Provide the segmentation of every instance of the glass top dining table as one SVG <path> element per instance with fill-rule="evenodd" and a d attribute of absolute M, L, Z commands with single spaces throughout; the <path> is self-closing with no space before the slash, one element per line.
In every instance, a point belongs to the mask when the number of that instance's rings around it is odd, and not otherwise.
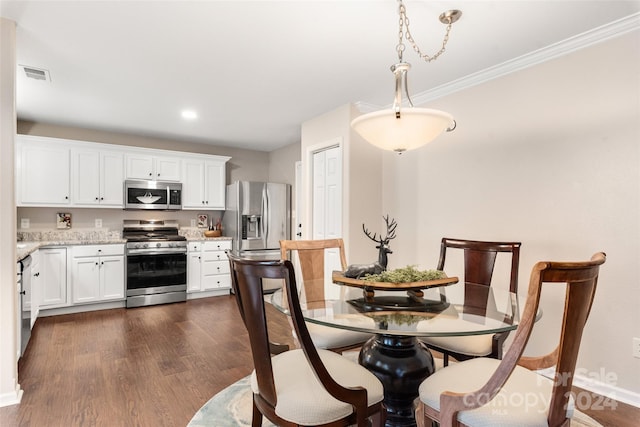
<path fill-rule="evenodd" d="M 444 337 L 492 334 L 516 329 L 520 318 L 520 308 L 525 306 L 514 293 L 495 285 L 490 287 L 460 282 L 428 288 L 417 292 L 400 289 L 396 291 L 390 290 L 363 291 L 336 283 L 328 286 L 334 287 L 332 296 L 323 300 L 307 301 L 301 294 L 301 307 L 305 320 L 311 323 L 346 330 L 371 333 L 372 337 L 361 348 L 358 359 L 359 363 L 373 372 L 383 383 L 385 390 L 385 405 L 387 409 L 387 420 L 385 426 L 415 426 L 415 401 L 420 383 L 435 371 L 433 356 L 419 337 Z M 281 289 L 271 295 L 271 303 L 282 313 L 289 314 L 288 305 Z"/>

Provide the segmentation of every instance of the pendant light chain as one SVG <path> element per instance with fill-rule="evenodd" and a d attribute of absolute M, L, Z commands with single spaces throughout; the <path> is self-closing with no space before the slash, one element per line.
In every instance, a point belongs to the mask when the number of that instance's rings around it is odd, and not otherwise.
<path fill-rule="evenodd" d="M 398 37 L 399 41 L 396 49 L 398 54 L 399 62 L 403 62 L 403 55 L 405 48 L 403 41 L 405 37 L 411 44 L 413 49 L 421 58 L 427 62 L 430 62 L 435 60 L 444 52 L 449 39 L 450 30 L 454 21 L 450 16 L 445 18 L 447 24 L 445 36 L 444 36 L 441 49 L 433 55 L 424 54 L 417 45 L 410 32 L 409 27 L 410 21 L 406 14 L 406 9 L 402 0 L 399 0 L 399 26 Z"/>

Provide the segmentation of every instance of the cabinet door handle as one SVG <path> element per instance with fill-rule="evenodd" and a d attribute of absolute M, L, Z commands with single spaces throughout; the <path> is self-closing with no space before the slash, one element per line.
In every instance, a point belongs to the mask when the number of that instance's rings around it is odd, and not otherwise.
<path fill-rule="evenodd" d="M 98 201 L 99 199 L 100 198 L 96 197 L 95 200 Z"/>
<path fill-rule="evenodd" d="M 65 196 L 65 200 L 68 200 L 70 198 L 67 196 Z"/>
<path fill-rule="evenodd" d="M 103 200 L 105 199 L 102 197 L 100 197 L 101 202 Z"/>
<path fill-rule="evenodd" d="M 153 175 L 150 171 L 149 176 L 151 176 L 152 178 Z"/>
<path fill-rule="evenodd" d="M 95 262 L 95 265 L 97 266 L 100 264 L 97 262 Z"/>

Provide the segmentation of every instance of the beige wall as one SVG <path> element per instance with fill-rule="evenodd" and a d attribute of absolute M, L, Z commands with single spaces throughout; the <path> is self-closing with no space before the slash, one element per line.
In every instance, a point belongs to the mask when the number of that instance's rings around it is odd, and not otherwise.
<path fill-rule="evenodd" d="M 0 17 L 0 344 L 0 406 L 18 403 L 21 395 L 17 372 L 17 332 L 18 294 L 16 286 L 16 253 L 15 240 L 16 230 L 14 190 L 14 141 L 16 117 L 15 104 L 15 80 L 16 60 L 15 35 L 16 31 L 15 22 Z"/>
<path fill-rule="evenodd" d="M 378 253 L 373 242 L 362 233 L 362 223 L 365 223 L 370 230 L 378 232 L 383 231 L 381 217 L 383 213 L 381 208 L 382 198 L 381 187 L 382 153 L 364 141 L 351 129 L 350 124 L 359 112 L 352 104 L 346 104 L 315 118 L 304 122 L 302 126 L 302 140 L 301 144 L 303 163 L 303 184 L 305 192 L 304 202 L 306 223 L 310 223 L 311 198 L 309 198 L 311 185 L 310 154 L 319 145 L 338 141 L 342 144 L 343 166 L 342 229 L 348 263 L 367 263 L 377 260 Z"/>
<path fill-rule="evenodd" d="M 417 264 L 424 268 L 434 268 L 438 259 L 439 241 L 443 237 L 495 240 L 517 240 L 522 242 L 520 292 L 525 293 L 532 265 L 538 260 L 584 260 L 600 249 L 608 254 L 607 262 L 602 268 L 598 291 L 582 343 L 578 367 L 596 375 L 603 371 L 617 375 L 614 385 L 640 394 L 640 359 L 632 357 L 632 337 L 640 337 L 640 274 L 638 263 L 640 256 L 640 85 L 640 38 L 638 31 L 440 99 L 429 106 L 451 112 L 457 120 L 458 128 L 419 150 L 401 155 L 384 153 L 384 208 L 398 218 L 398 237 L 391 260 L 396 264 Z M 540 354 L 549 349 L 556 336 L 562 292 L 553 289 L 543 295 L 542 306 L 544 313 L 534 332 L 526 353 Z"/>
<path fill-rule="evenodd" d="M 273 151 L 268 154 L 269 161 L 268 182 L 286 183 L 291 185 L 295 185 L 295 163 L 301 160 L 300 143 L 294 143 Z"/>

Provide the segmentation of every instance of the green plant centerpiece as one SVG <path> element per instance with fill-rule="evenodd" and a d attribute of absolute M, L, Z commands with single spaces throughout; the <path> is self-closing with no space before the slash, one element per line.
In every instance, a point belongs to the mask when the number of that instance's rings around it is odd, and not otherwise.
<path fill-rule="evenodd" d="M 394 283 L 409 283 L 429 281 L 447 278 L 446 274 L 442 271 L 433 269 L 425 270 L 418 270 L 414 265 L 409 265 L 405 267 L 392 270 L 384 271 L 379 274 L 368 274 L 361 278 L 363 281 L 371 283 L 379 282 Z"/>

